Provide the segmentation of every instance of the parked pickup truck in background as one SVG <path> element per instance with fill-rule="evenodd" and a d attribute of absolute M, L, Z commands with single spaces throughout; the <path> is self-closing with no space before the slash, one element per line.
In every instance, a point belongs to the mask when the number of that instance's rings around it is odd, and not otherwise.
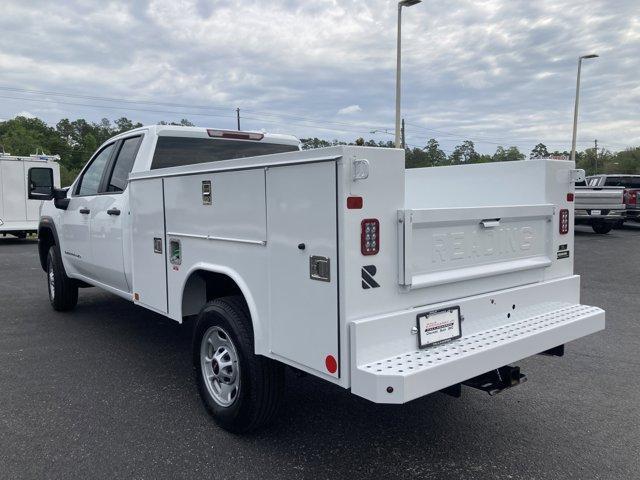
<path fill-rule="evenodd" d="M 617 225 L 621 225 L 624 221 L 625 210 L 624 197 L 624 188 L 615 186 L 586 186 L 586 181 L 576 182 L 575 197 L 575 220 L 576 224 L 583 224 L 590 225 L 594 231 L 599 234 L 604 234 L 608 233 Z"/>
<path fill-rule="evenodd" d="M 506 162 L 405 170 L 404 150 L 347 146 L 301 151 L 295 137 L 185 127 L 149 126 L 120 135 L 103 144 L 68 190 L 52 189 L 41 211 L 39 250 L 41 264 L 46 274 L 50 302 L 55 310 L 71 310 L 78 300 L 78 286 L 97 286 L 180 323 L 193 316 L 193 363 L 202 402 L 221 427 L 240 433 L 261 426 L 274 416 L 284 391 L 284 365 L 306 372 L 376 403 L 401 404 L 440 390 L 459 397 L 463 384 L 493 394 L 523 382 L 524 374 L 512 363 L 539 353 L 561 356 L 567 343 L 605 328 L 605 311 L 580 303 L 580 278 L 574 274 L 573 199 L 576 171 L 572 162 L 548 160 Z"/>
<path fill-rule="evenodd" d="M 625 208 L 624 221 L 640 221 L 640 205 L 638 197 L 640 193 L 640 175 L 603 174 L 591 176 L 587 178 L 588 185 L 594 187 L 624 187 L 624 200 Z"/>

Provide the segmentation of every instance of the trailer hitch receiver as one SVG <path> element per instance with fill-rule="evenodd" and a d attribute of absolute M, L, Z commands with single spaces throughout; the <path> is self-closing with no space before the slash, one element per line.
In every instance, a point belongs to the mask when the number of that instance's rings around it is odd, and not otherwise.
<path fill-rule="evenodd" d="M 478 389 L 484 391 L 493 396 L 507 389 L 518 385 L 526 381 L 527 377 L 520 372 L 520 367 L 516 366 L 504 366 L 497 369 L 462 382 L 463 385 Z"/>

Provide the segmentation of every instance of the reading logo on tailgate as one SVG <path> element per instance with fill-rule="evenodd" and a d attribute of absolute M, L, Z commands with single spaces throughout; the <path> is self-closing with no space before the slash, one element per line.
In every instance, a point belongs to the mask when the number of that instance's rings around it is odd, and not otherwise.
<path fill-rule="evenodd" d="M 467 259 L 471 263 L 477 263 L 473 260 L 509 259 L 538 254 L 538 237 L 535 227 L 528 226 L 513 226 L 488 229 L 464 229 L 432 234 L 431 251 L 431 264 L 443 264 L 453 262 L 463 262 Z"/>

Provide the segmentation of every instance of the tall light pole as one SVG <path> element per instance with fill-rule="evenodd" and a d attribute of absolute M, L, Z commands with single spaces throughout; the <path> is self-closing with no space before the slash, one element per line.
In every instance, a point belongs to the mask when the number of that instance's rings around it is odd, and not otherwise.
<path fill-rule="evenodd" d="M 395 144 L 396 148 L 402 148 L 401 133 L 401 38 L 402 16 L 402 7 L 410 7 L 419 3 L 423 0 L 403 0 L 398 3 L 398 16 L 397 39 L 397 58 L 396 81 L 396 112 L 395 135 Z"/>
<path fill-rule="evenodd" d="M 596 58 L 600 55 L 594 54 L 590 54 L 579 57 L 577 77 L 576 91 L 575 102 L 574 119 L 573 128 L 572 147 L 571 154 L 571 161 L 575 161 L 576 152 L 577 132 L 578 121 L 579 99 L 580 91 L 581 71 L 582 61 L 585 59 L 591 59 Z"/>

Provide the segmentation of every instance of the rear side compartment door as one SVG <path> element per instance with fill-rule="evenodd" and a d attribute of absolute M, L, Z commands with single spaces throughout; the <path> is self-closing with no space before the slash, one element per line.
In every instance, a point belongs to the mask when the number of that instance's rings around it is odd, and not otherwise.
<path fill-rule="evenodd" d="M 270 309 L 270 341 L 272 353 L 322 373 L 339 378 L 338 301 L 337 213 L 336 208 L 336 166 L 334 162 L 321 163 L 270 168 L 266 173 L 268 254 Z"/>

